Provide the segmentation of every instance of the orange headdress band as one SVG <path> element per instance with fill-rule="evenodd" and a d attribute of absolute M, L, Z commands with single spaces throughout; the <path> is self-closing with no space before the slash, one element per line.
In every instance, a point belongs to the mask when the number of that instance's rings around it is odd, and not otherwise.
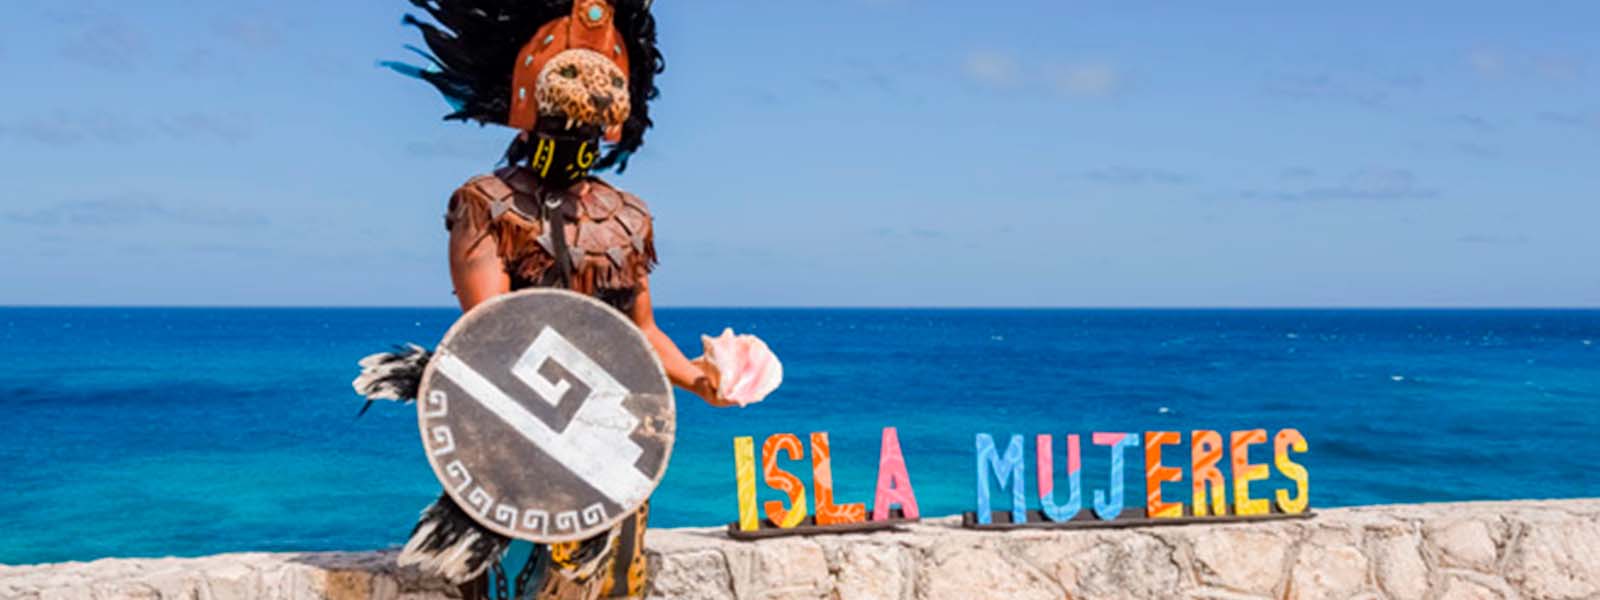
<path fill-rule="evenodd" d="M 520 53 L 513 79 L 511 106 L 508 122 L 510 126 L 526 131 L 534 128 L 538 117 L 538 106 L 535 96 L 539 75 L 545 64 L 552 58 L 563 51 L 575 49 L 592 50 L 608 58 L 625 73 L 630 73 L 627 47 L 623 38 L 614 25 L 614 9 L 606 0 L 575 0 L 571 15 L 550 22 L 541 27 Z"/>

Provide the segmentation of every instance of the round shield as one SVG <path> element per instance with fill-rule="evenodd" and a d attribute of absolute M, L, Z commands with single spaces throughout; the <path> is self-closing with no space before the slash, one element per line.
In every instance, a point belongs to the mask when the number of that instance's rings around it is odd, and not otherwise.
<path fill-rule="evenodd" d="M 424 448 L 434 471 L 449 495 L 482 525 L 504 536 L 544 543 L 575 541 L 606 531 L 645 503 L 665 472 L 674 441 L 675 411 L 670 385 L 657 356 L 640 331 L 614 309 L 591 298 L 566 291 L 544 289 L 506 294 L 482 303 L 460 319 L 446 335 L 424 373 L 417 405 Z"/>

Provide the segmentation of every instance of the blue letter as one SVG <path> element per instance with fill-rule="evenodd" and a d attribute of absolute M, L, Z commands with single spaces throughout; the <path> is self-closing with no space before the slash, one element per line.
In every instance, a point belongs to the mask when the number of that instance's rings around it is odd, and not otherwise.
<path fill-rule="evenodd" d="M 1023 459 L 1023 441 L 1021 435 L 1013 435 L 1003 460 L 998 454 L 992 437 L 987 434 L 976 434 L 977 462 L 977 518 L 979 524 L 990 524 L 992 520 L 992 511 L 988 479 L 992 467 L 1003 491 L 1009 486 L 1013 494 L 1012 507 L 1012 523 L 1023 523 L 1027 522 L 1024 478 L 1025 466 Z"/>
<path fill-rule="evenodd" d="M 1093 433 L 1093 444 L 1111 447 L 1110 502 L 1106 501 L 1103 490 L 1096 490 L 1094 512 L 1099 519 L 1108 521 L 1116 519 L 1124 507 L 1124 449 L 1140 446 L 1138 436 L 1122 433 Z"/>

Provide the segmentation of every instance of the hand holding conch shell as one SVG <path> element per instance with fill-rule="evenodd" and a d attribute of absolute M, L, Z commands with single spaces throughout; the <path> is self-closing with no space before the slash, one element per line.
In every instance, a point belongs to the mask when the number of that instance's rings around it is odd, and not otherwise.
<path fill-rule="evenodd" d="M 705 354 L 693 362 L 701 367 L 715 384 L 718 399 L 726 401 L 727 405 L 747 406 L 761 401 L 781 384 L 783 372 L 781 363 L 762 340 L 752 335 L 736 335 L 730 327 L 717 337 L 701 336 Z"/>

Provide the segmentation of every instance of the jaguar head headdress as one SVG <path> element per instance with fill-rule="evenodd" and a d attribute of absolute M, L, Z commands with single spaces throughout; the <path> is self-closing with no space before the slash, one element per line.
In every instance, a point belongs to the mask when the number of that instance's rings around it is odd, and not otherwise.
<path fill-rule="evenodd" d="M 629 156 L 642 145 L 644 132 L 652 125 L 647 104 L 659 94 L 653 79 L 665 66 L 656 44 L 655 22 L 650 12 L 651 0 L 409 0 L 430 15 L 432 24 L 407 14 L 404 22 L 422 31 L 427 50 L 409 47 L 431 63 L 430 68 L 386 61 L 384 65 L 432 84 L 456 109 L 444 118 L 505 125 L 524 131 L 560 129 L 598 131 L 610 144 L 594 168 L 625 168 Z"/>

